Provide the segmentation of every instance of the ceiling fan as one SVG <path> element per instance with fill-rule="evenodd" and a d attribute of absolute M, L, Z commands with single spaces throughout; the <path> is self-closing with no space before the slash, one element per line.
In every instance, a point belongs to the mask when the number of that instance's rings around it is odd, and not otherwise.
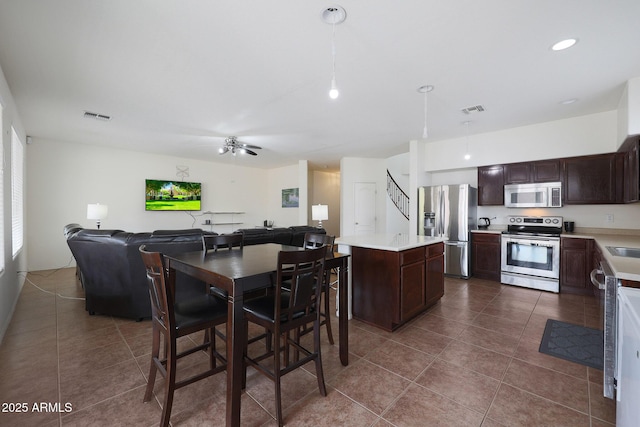
<path fill-rule="evenodd" d="M 251 150 L 260 149 L 263 147 L 241 143 L 238 141 L 236 136 L 230 136 L 225 139 L 225 145 L 218 150 L 220 155 L 231 152 L 235 157 L 236 153 L 245 154 L 249 154 L 253 156 L 257 156 L 257 153 Z"/>

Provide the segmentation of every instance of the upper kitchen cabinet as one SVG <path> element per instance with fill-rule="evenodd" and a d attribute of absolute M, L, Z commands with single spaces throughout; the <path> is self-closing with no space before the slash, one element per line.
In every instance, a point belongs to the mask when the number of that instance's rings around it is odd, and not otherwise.
<path fill-rule="evenodd" d="M 492 166 L 478 167 L 478 206 L 504 205 L 504 169 L 503 165 L 496 165 Z"/>
<path fill-rule="evenodd" d="M 524 163 L 516 163 L 508 164 L 504 165 L 504 184 L 510 184 L 531 183 L 531 162 L 526 162 Z"/>
<path fill-rule="evenodd" d="M 564 204 L 609 204 L 620 203 L 623 197 L 622 172 L 621 161 L 623 157 L 615 153 L 567 158 L 563 159 L 564 187 Z"/>
<path fill-rule="evenodd" d="M 528 183 L 551 182 L 556 182 L 561 180 L 561 163 L 559 159 L 546 160 L 531 162 L 514 163 L 504 165 L 505 184 L 521 184 Z"/>
<path fill-rule="evenodd" d="M 620 150 L 624 159 L 624 202 L 627 203 L 636 202 L 640 201 L 640 159 L 639 155 L 640 149 L 640 137 L 634 137 L 626 141 L 623 145 Z"/>
<path fill-rule="evenodd" d="M 561 171 L 561 161 L 558 159 L 547 160 L 537 161 L 532 163 L 532 174 L 533 182 L 556 182 L 561 181 L 562 176 Z"/>

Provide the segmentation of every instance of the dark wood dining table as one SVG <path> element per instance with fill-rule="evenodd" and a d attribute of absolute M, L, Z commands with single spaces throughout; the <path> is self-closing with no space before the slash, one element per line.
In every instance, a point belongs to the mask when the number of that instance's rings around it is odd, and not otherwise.
<path fill-rule="evenodd" d="M 248 292 L 271 286 L 272 282 L 271 276 L 276 271 L 278 252 L 304 250 L 299 247 L 270 243 L 246 246 L 240 250 L 227 250 L 205 253 L 204 251 L 190 252 L 171 256 L 165 255 L 166 265 L 169 271 L 170 286 L 175 286 L 176 273 L 181 272 L 215 286 L 228 292 L 227 349 L 227 365 L 226 426 L 240 426 L 240 415 L 243 369 L 243 351 L 247 339 L 243 325 L 243 296 Z M 346 366 L 348 362 L 348 311 L 347 283 L 348 254 L 328 253 L 325 262 L 325 269 L 339 268 L 338 284 L 339 338 L 339 351 L 341 363 Z"/>

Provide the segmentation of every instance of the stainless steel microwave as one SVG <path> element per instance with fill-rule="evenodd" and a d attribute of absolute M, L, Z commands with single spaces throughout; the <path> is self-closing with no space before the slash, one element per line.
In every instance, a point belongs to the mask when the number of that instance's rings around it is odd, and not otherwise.
<path fill-rule="evenodd" d="M 550 182 L 548 183 L 514 184 L 508 184 L 504 186 L 504 199 L 505 207 L 516 208 L 545 207 L 562 207 L 562 182 Z"/>

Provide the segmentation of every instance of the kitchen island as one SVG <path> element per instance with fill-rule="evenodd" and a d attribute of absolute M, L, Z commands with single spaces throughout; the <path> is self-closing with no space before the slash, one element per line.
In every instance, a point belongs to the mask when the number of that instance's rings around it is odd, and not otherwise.
<path fill-rule="evenodd" d="M 349 271 L 352 302 L 352 317 L 388 331 L 393 331 L 437 302 L 444 295 L 444 239 L 435 237 L 403 234 L 374 234 L 370 235 L 339 237 L 336 241 L 339 252 L 351 254 Z"/>

